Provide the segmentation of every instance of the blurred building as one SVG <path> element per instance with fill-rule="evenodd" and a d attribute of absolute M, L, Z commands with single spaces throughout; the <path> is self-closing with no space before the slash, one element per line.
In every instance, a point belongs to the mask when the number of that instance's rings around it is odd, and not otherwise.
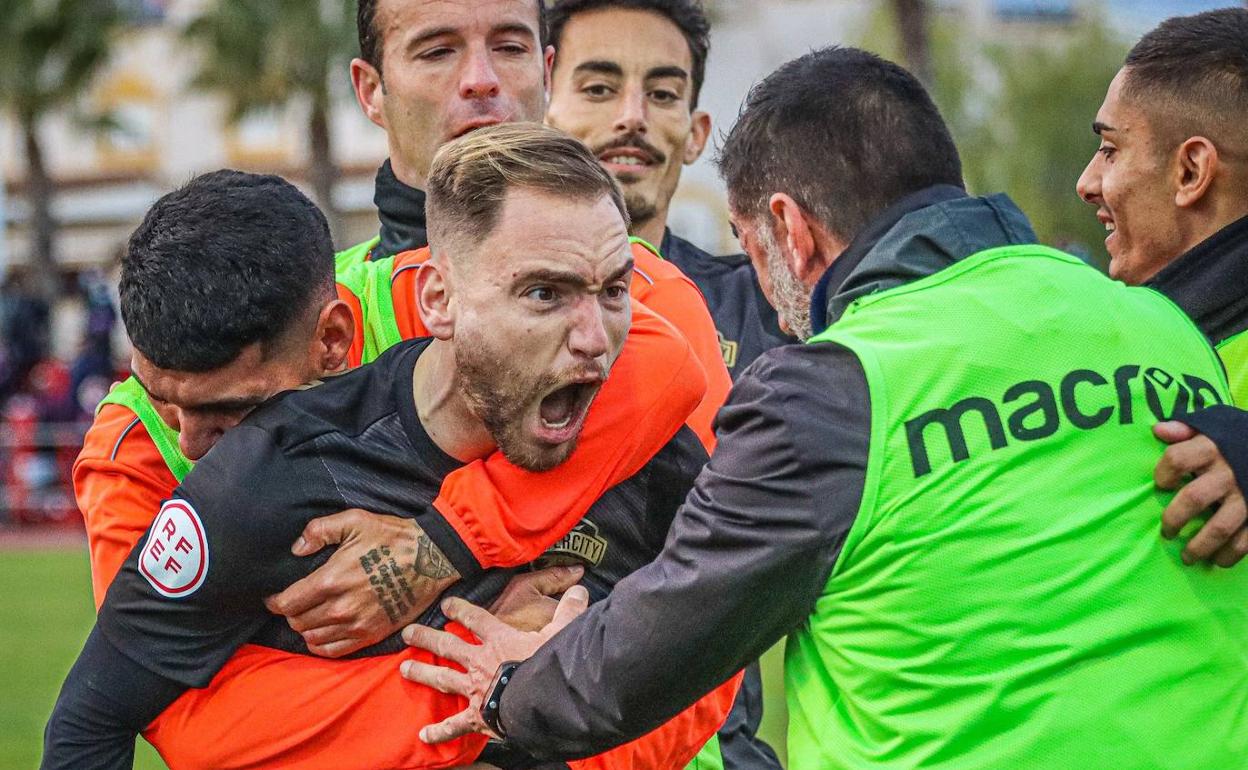
<path fill-rule="evenodd" d="M 303 184 L 308 154 L 305 133 L 307 106 L 298 104 L 248 117 L 230 126 L 222 97 L 190 89 L 199 56 L 181 37 L 181 30 L 210 0 L 125 0 L 136 21 L 122 36 L 113 59 L 81 106 L 112 113 L 119 127 L 101 134 L 82 129 L 68 113 L 49 117 L 42 126 L 48 166 L 58 188 L 53 213 L 60 226 L 57 258 L 69 270 L 110 264 L 152 200 L 199 172 L 224 167 L 277 173 Z M 732 123 L 747 89 L 782 62 L 812 48 L 837 43 L 857 43 L 885 4 L 884 0 L 710 0 L 715 26 L 702 107 L 711 113 L 718 133 Z M 934 13 L 958 16 L 960 27 L 978 39 L 1042 42 L 1088 14 L 1100 14 L 1125 35 L 1137 35 L 1164 16 L 1230 4 L 1205 0 L 930 0 Z M 349 245 L 375 230 L 371 180 L 386 152 L 384 134 L 363 117 L 351 93 L 347 71 L 343 65 L 333 123 L 335 158 L 342 172 L 335 199 L 344 216 L 344 231 L 336 234 L 339 245 Z M 688 170 L 673 212 L 673 227 L 715 252 L 735 248 L 725 223 L 722 189 L 711 162 L 713 146 L 704 159 Z M 0 265 L 26 262 L 28 251 L 25 163 L 20 136 L 12 120 L 0 114 L 0 171 L 7 186 L 7 201 L 0 195 L 0 214 L 8 227 L 0 251 Z"/>
<path fill-rule="evenodd" d="M 48 169 L 58 188 L 52 213 L 60 226 L 57 244 L 57 258 L 69 271 L 111 263 L 148 206 L 158 197 L 199 172 L 224 167 L 277 173 L 302 184 L 308 157 L 305 135 L 307 107 L 299 104 L 250 116 L 230 126 L 222 97 L 190 88 L 199 56 L 182 38 L 181 30 L 205 4 L 205 0 L 125 0 L 135 11 L 135 23 L 121 35 L 111 62 L 81 103 L 86 112 L 110 113 L 117 127 L 103 132 L 85 130 L 69 112 L 48 117 L 41 127 Z M 386 153 L 384 134 L 365 119 L 352 99 L 348 74 L 343 67 L 338 105 L 332 118 L 336 160 L 343 173 L 335 199 L 346 215 L 346 232 L 337 234 L 343 244 L 367 233 L 376 225 L 372 210 L 372 176 Z M 25 160 L 19 131 L 11 119 L 0 115 L 0 169 L 7 184 L 7 258 L 12 263 L 25 263 L 29 251 L 25 194 Z"/>

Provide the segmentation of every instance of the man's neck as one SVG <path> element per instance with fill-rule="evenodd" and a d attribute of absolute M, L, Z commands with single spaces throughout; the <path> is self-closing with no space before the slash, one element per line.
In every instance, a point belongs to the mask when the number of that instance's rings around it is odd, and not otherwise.
<path fill-rule="evenodd" d="M 630 236 L 639 237 L 658 248 L 662 241 L 666 230 L 667 208 L 664 208 L 646 221 L 635 223 L 630 229 Z"/>
<path fill-rule="evenodd" d="M 413 398 L 421 422 L 433 442 L 448 455 L 464 463 L 485 457 L 496 449 L 495 442 L 479 419 L 471 411 L 458 390 L 456 365 L 450 344 L 441 340 L 434 340 L 417 360 L 413 375 Z"/>
<path fill-rule="evenodd" d="M 426 189 L 427 173 L 422 173 L 406 163 L 402 158 L 392 152 L 389 159 L 393 173 L 398 180 L 409 187 L 421 190 Z"/>

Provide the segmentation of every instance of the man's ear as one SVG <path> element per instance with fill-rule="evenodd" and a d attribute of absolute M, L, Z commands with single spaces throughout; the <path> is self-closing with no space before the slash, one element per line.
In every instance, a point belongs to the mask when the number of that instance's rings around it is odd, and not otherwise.
<path fill-rule="evenodd" d="M 313 345 L 313 354 L 316 366 L 324 373 L 340 372 L 346 369 L 349 363 L 348 356 L 355 337 L 355 316 L 347 303 L 338 298 L 324 305 L 319 315 Z"/>
<path fill-rule="evenodd" d="M 363 112 L 369 120 L 380 127 L 385 128 L 383 109 L 384 101 L 384 86 L 381 73 L 368 62 L 360 58 L 354 58 L 350 64 L 350 71 L 353 88 L 358 102 Z"/>
<path fill-rule="evenodd" d="M 792 273 L 803 284 L 813 286 L 826 268 L 818 252 L 815 233 L 808 215 L 792 197 L 783 193 L 774 193 L 769 200 L 769 208 L 777 241 Z"/>
<path fill-rule="evenodd" d="M 684 165 L 690 165 L 697 161 L 704 151 L 710 137 L 712 122 L 710 115 L 704 111 L 696 110 L 691 115 L 692 122 L 690 134 L 687 140 L 683 160 Z"/>
<path fill-rule="evenodd" d="M 1216 146 L 1207 137 L 1195 136 L 1184 141 L 1176 151 L 1176 181 L 1175 204 L 1183 208 L 1194 206 L 1204 198 L 1221 166 Z"/>
<path fill-rule="evenodd" d="M 420 267 L 417 276 L 416 297 L 421 318 L 430 335 L 441 340 L 453 339 L 454 323 L 451 295 L 452 289 L 448 273 L 448 266 L 436 260 L 431 260 Z"/>
<path fill-rule="evenodd" d="M 544 84 L 545 106 L 548 107 L 550 103 L 553 87 L 553 70 L 556 54 L 556 50 L 554 46 L 548 45 L 543 52 Z"/>

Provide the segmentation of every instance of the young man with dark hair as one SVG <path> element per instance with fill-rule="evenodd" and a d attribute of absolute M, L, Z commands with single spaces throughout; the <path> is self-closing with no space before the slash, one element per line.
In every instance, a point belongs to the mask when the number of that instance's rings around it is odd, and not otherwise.
<path fill-rule="evenodd" d="M 623 205 L 613 183 L 577 141 L 546 128 L 511 126 L 483 131 L 447 146 L 431 174 L 431 203 L 441 214 L 431 230 L 436 248 L 418 283 L 422 313 L 434 338 L 398 345 L 371 366 L 271 399 L 223 437 L 161 507 L 145 542 L 133 550 L 102 606 L 99 621 L 64 689 L 47 732 L 46 767 L 120 767 L 129 764 L 135 733 L 142 729 L 173 766 L 427 767 L 474 760 L 484 742 L 437 748 L 422 745 L 411 730 L 378 728 L 410 709 L 448 714 L 456 700 L 405 685 L 394 673 L 403 645 L 394 637 L 342 662 L 313 658 L 283 619 L 269 615 L 261 600 L 326 561 L 301 558 L 288 547 L 311 519 L 345 508 L 381 511 L 395 519 L 419 520 L 416 530 L 446 528 L 427 508 L 449 472 L 498 451 L 531 471 L 557 466 L 571 454 L 595 399 L 629 335 L 631 262 Z M 546 563 L 586 565 L 583 585 L 599 600 L 618 579 L 655 556 L 681 496 L 706 457 L 692 431 L 682 430 L 638 473 L 597 501 L 582 524 L 583 532 L 545 555 Z M 396 616 L 408 612 L 426 584 L 491 602 L 516 570 L 475 571 L 457 584 L 457 567 L 422 534 L 413 542 L 370 551 L 356 561 Z M 680 766 L 694 755 L 722 720 L 736 691 L 733 681 L 705 702 L 625 752 L 572 764 L 587 768 Z M 264 222 L 263 212 L 227 212 L 210 223 L 186 222 L 186 228 L 208 232 Z M 219 203 L 218 191 L 192 185 L 174 197 L 196 196 L 206 210 Z M 162 219 L 180 208 L 160 202 L 151 220 L 156 231 L 180 226 Z M 439 611 L 416 607 L 423 622 L 444 623 Z M 197 257 L 181 250 L 166 258 L 186 262 Z M 153 313 L 149 304 L 126 315 Z"/>
<path fill-rule="evenodd" d="M 779 312 L 810 344 L 770 350 L 737 384 L 719 419 L 720 444 L 682 508 L 663 553 L 558 634 L 508 631 L 463 601 L 446 608 L 480 637 L 484 646 L 455 646 L 448 659 L 468 670 L 449 688 L 469 698 L 468 710 L 423 732 L 431 741 L 487 727 L 517 747 L 549 759 L 606 748 L 645 731 L 788 633 L 789 765 L 796 770 L 861 767 L 1056 768 L 1100 756 L 1119 768 L 1222 768 L 1248 733 L 1248 712 L 1238 707 L 1248 682 L 1243 640 L 1248 632 L 1248 570 L 1215 572 L 1184 567 L 1179 546 L 1156 536 L 1164 499 L 1153 487 L 1154 421 L 1231 397 L 1217 356 L 1189 318 L 1156 292 L 1122 286 L 1070 255 L 1038 244 L 1024 214 L 1005 196 L 974 198 L 964 192 L 956 148 L 935 106 L 912 74 L 863 50 L 830 47 L 787 63 L 754 88 L 724 144 L 721 163 L 734 223 Z M 407 635 L 417 646 L 449 650 L 440 631 L 414 626 Z M 430 682 L 428 670 L 409 666 L 407 677 Z"/>
<path fill-rule="evenodd" d="M 140 534 L 147 529 L 160 502 L 227 429 L 271 395 L 345 368 L 355 326 L 351 311 L 335 294 L 332 244 L 325 218 L 312 202 L 279 177 L 221 171 L 201 176 L 156 203 L 132 236 L 123 257 L 120 309 L 134 348 L 132 378 L 114 387 L 104 400 L 74 468 L 75 492 L 87 523 L 96 605 Z"/>
<path fill-rule="evenodd" d="M 667 229 L 668 211 L 684 167 L 699 159 L 711 132 L 711 116 L 697 108 L 709 50 L 709 21 L 697 0 L 559 0 L 549 10 L 550 41 L 557 48 L 547 122 L 584 140 L 623 187 L 631 216 L 630 233 L 660 246 L 659 251 L 693 279 L 705 297 L 718 331 L 724 361 L 734 379 L 766 349 L 793 341 L 779 327 L 775 311 L 765 300 L 746 256 L 713 257 Z"/>
<path fill-rule="evenodd" d="M 1165 21 L 1135 44 L 1112 83 L 1092 127 L 1101 143 L 1076 186 L 1081 197 L 1098 208 L 1097 216 L 1106 226 L 1111 275 L 1131 284 L 1145 284 L 1169 296 L 1193 318 L 1219 351 L 1237 404 L 1248 404 L 1248 206 L 1248 8 L 1227 8 Z M 1170 488 L 1192 473 L 1199 475 L 1166 511 L 1163 533 L 1172 538 L 1213 503 L 1220 502 L 1210 519 L 1185 545 L 1185 558 L 1230 567 L 1248 555 L 1248 509 L 1234 479 L 1248 478 L 1248 415 L 1224 406 L 1184 419 L 1186 426 L 1168 425 L 1158 430 L 1169 442 L 1190 439 L 1193 427 L 1208 435 L 1172 449 L 1157 477 Z M 1235 463 L 1234 472 L 1225 462 L 1216 462 L 1217 452 L 1209 438 Z"/>

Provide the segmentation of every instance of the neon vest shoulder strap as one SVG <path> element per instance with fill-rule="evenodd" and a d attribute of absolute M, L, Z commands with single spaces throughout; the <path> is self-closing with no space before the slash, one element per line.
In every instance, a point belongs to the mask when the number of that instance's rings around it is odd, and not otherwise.
<path fill-rule="evenodd" d="M 355 265 L 367 262 L 369 254 L 380 243 L 380 235 L 371 239 L 339 252 L 335 253 L 335 273 L 341 273 Z"/>
<path fill-rule="evenodd" d="M 663 256 L 658 248 L 644 239 L 636 236 L 630 236 L 629 240 L 631 244 L 635 244 L 640 245 L 652 253 L 661 260 Z"/>
<path fill-rule="evenodd" d="M 156 411 L 145 391 L 133 376 L 115 385 L 101 402 L 97 410 L 107 404 L 114 404 L 127 408 L 138 417 L 175 479 L 180 483 L 193 467 L 193 463 L 183 455 L 178 446 L 178 433 L 164 423 Z"/>
<path fill-rule="evenodd" d="M 358 263 L 337 275 L 338 283 L 353 293 L 359 302 L 362 313 L 363 345 L 362 363 L 369 363 L 390 347 L 402 341 L 396 318 L 391 283 L 395 257 Z"/>

